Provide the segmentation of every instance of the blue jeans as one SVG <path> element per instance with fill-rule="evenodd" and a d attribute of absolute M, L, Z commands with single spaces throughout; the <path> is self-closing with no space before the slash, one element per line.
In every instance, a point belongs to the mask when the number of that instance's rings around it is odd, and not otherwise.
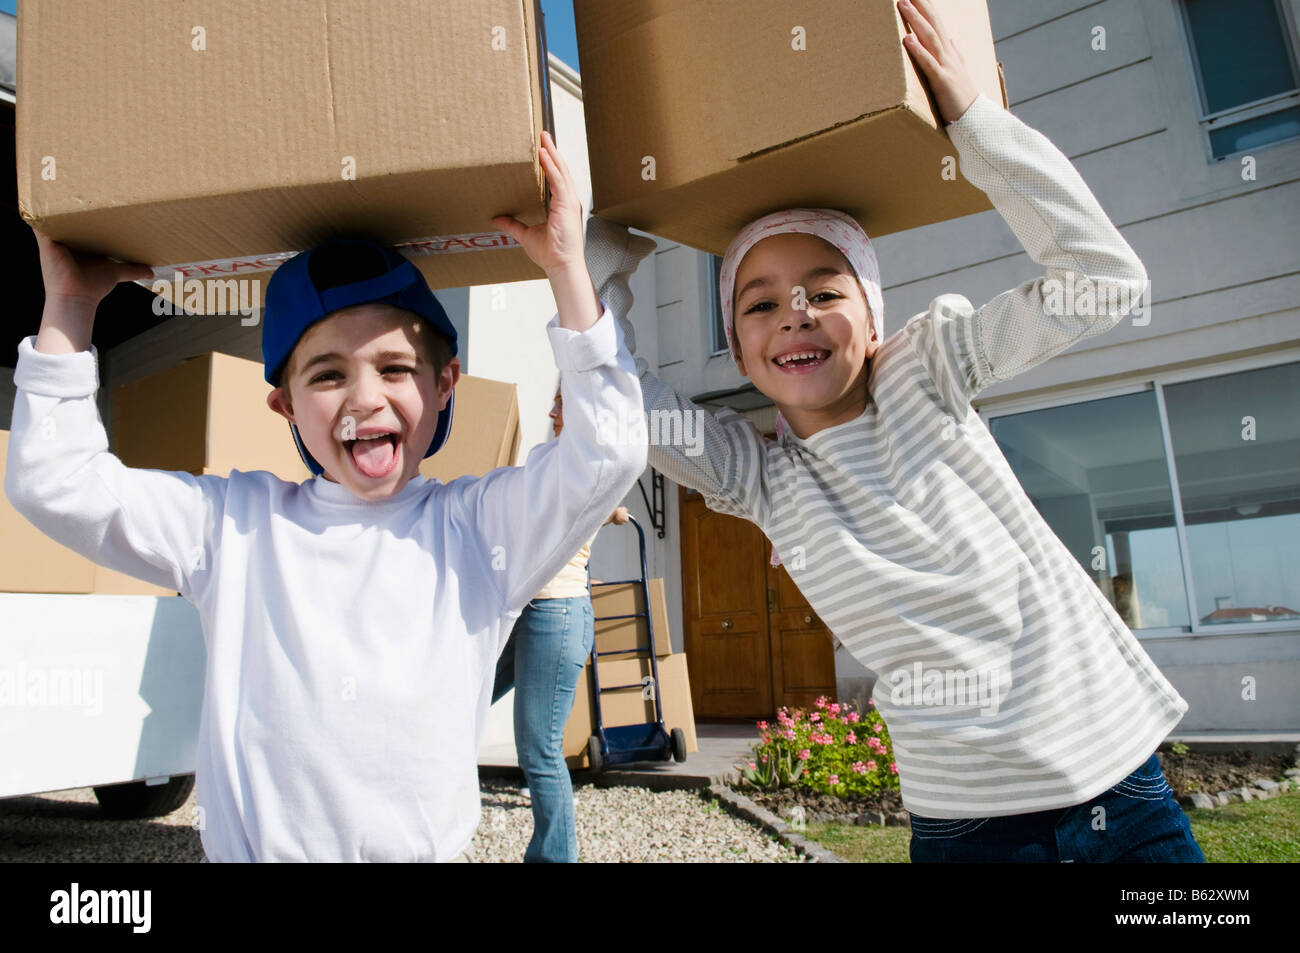
<path fill-rule="evenodd" d="M 1189 822 L 1173 796 L 1155 753 L 1123 781 L 1087 802 L 1068 808 L 991 818 L 941 819 L 911 815 L 912 833 L 909 858 L 914 862 L 1204 862 L 1204 856 L 1192 835 Z"/>
<path fill-rule="evenodd" d="M 594 619 L 590 597 L 533 600 L 525 607 L 498 662 L 493 694 L 494 703 L 514 686 L 514 733 L 519 762 L 531 792 L 534 831 L 524 857 L 525 862 L 577 862 L 577 850 L 572 785 L 562 750 L 564 728 L 573 705 L 575 689 L 594 643 Z"/>

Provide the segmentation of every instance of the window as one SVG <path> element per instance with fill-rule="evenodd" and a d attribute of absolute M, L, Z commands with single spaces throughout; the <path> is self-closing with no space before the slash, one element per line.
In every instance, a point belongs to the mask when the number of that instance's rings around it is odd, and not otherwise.
<path fill-rule="evenodd" d="M 1293 23 L 1282 0 L 1182 0 L 1183 22 L 1200 99 L 1201 123 L 1207 134 L 1210 153 L 1216 160 L 1300 136 L 1300 82 L 1297 71 Z"/>
<path fill-rule="evenodd" d="M 1300 363 L 1166 386 L 1164 393 L 1187 540 L 1196 618 L 1201 625 L 1289 620 L 1300 624 L 1300 481 Z"/>
<path fill-rule="evenodd" d="M 990 429 L 1032 502 L 1062 542 L 1093 577 L 1131 629 L 1184 626 L 1188 621 L 1172 492 L 1164 456 L 1158 407 L 1153 391 L 994 418 Z"/>
<path fill-rule="evenodd" d="M 711 304 L 711 350 L 713 354 L 724 353 L 728 351 L 727 343 L 720 303 L 720 274 L 722 263 L 722 258 L 715 255 L 708 255 L 709 289 L 708 293 Z"/>
<path fill-rule="evenodd" d="M 1035 507 L 1133 630 L 1179 628 L 1200 632 L 1240 624 L 1300 628 L 1300 387 L 1300 363 L 1290 363 L 1228 375 L 1167 384 L 1155 383 L 1144 392 L 992 418 L 989 428 Z"/>

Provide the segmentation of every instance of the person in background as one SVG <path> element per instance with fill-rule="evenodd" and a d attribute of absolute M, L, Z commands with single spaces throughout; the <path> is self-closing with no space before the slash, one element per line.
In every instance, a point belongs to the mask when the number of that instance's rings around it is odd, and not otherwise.
<path fill-rule="evenodd" d="M 523 609 L 497 665 L 493 704 L 514 687 L 514 734 L 518 758 L 531 800 L 535 828 L 524 858 L 525 862 L 576 862 L 578 858 L 572 786 L 562 748 L 564 729 L 574 702 L 576 686 L 594 644 L 594 616 L 588 587 L 587 566 L 594 534 L 566 565 Z M 550 416 L 556 439 L 563 429 L 562 394 L 558 388 Z M 627 524 L 630 515 L 626 507 L 620 506 L 603 523 Z"/>

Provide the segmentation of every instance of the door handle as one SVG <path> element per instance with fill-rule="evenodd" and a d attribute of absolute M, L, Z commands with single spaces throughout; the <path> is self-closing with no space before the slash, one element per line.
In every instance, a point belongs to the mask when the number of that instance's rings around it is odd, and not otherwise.
<path fill-rule="evenodd" d="M 733 626 L 731 620 L 727 619 L 722 621 L 721 625 L 723 629 L 729 629 Z"/>
<path fill-rule="evenodd" d="M 809 625 L 813 624 L 814 619 L 812 615 L 805 615 L 804 620 L 805 624 L 809 624 Z"/>

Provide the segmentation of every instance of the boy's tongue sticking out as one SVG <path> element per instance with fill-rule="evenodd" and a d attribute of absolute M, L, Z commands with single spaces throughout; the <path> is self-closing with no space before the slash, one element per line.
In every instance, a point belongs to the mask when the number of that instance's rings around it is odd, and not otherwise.
<path fill-rule="evenodd" d="M 349 453 L 358 470 L 365 476 L 372 478 L 381 478 L 390 474 L 396 465 L 398 453 L 396 434 L 377 434 L 369 437 L 361 437 L 348 443 Z"/>

